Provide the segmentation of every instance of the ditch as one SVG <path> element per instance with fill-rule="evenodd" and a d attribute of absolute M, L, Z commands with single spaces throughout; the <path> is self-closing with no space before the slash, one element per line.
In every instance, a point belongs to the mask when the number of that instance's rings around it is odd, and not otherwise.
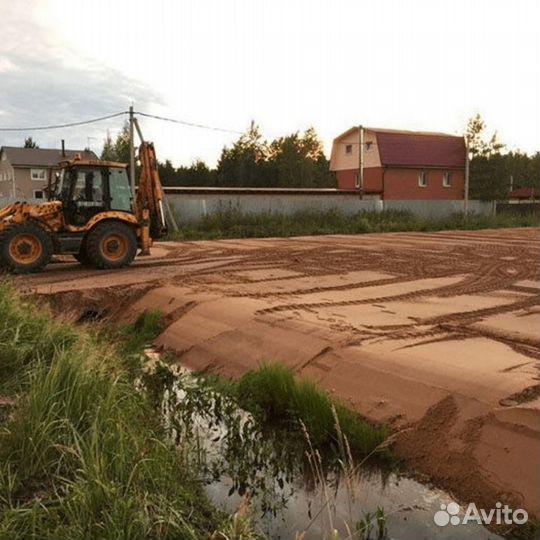
<path fill-rule="evenodd" d="M 476 540 L 499 539 L 504 538 L 477 524 L 440 527 L 433 522 L 435 513 L 455 501 L 450 495 L 434 487 L 417 481 L 383 451 L 375 449 L 362 458 L 353 458 L 345 437 L 332 448 L 316 448 L 303 426 L 261 422 L 257 416 L 240 408 L 236 399 L 232 398 L 228 383 L 217 383 L 186 370 L 161 363 L 157 354 L 153 352 L 154 364 L 143 378 L 143 383 L 158 402 L 168 434 L 182 448 L 189 441 L 199 469 L 203 471 L 204 490 L 212 502 L 227 513 L 249 516 L 251 527 L 261 538 L 278 539 L 296 538 L 305 540 L 327 538 L 381 539 L 386 538 L 443 539 L 468 538 Z"/>

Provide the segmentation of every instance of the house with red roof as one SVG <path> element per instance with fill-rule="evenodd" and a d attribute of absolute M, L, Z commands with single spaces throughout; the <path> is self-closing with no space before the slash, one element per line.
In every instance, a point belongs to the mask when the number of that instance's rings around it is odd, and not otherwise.
<path fill-rule="evenodd" d="M 514 189 L 509 193 L 508 198 L 509 202 L 514 203 L 518 203 L 525 202 L 523 203 L 538 202 L 540 199 L 540 195 L 538 187 L 522 187 Z"/>
<path fill-rule="evenodd" d="M 331 156 L 330 169 L 335 172 L 339 190 L 359 191 L 365 199 L 406 200 L 460 200 L 464 198 L 465 186 L 466 151 L 465 141 L 463 137 L 439 133 L 418 132 L 362 127 L 353 127 L 334 139 Z"/>

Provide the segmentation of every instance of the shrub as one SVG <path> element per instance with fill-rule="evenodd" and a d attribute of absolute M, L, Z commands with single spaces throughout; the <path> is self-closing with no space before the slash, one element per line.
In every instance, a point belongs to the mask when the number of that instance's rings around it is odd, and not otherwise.
<path fill-rule="evenodd" d="M 311 439 L 317 447 L 324 448 L 330 445 L 337 445 L 339 436 L 336 429 L 340 429 L 347 439 L 353 453 L 357 455 L 367 455 L 383 442 L 389 434 L 387 428 L 373 426 L 340 403 L 335 403 L 328 394 L 312 381 L 305 379 L 297 381 L 291 369 L 279 363 L 264 363 L 256 370 L 250 371 L 241 378 L 236 387 L 236 393 L 240 405 L 260 416 L 267 422 L 293 422 L 298 428 L 300 420 L 304 425 Z M 335 408 L 339 426 L 335 422 L 333 407 Z"/>

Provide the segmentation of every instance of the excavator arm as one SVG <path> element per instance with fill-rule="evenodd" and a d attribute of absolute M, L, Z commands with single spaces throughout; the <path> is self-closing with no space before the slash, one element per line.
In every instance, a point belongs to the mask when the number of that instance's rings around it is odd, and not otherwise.
<path fill-rule="evenodd" d="M 153 239 L 161 238 L 167 231 L 163 203 L 163 190 L 159 176 L 157 160 L 153 143 L 149 142 L 143 141 L 139 148 L 139 159 L 141 168 L 140 172 L 139 183 L 135 203 L 135 214 L 142 227 L 141 243 L 142 247 L 142 254 L 148 254 Z"/>

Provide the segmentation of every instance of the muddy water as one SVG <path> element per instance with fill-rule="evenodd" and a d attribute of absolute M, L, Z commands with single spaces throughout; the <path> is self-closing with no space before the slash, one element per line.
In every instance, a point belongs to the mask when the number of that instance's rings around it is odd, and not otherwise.
<path fill-rule="evenodd" d="M 326 505 L 323 487 L 312 489 L 301 479 L 296 478 L 292 485 L 285 485 L 283 489 L 275 485 L 276 493 L 289 494 L 291 487 L 293 493 L 288 499 L 287 506 L 275 514 L 253 514 L 257 528 L 267 539 L 293 539 L 296 533 L 305 532 L 304 540 L 317 540 L 330 537 L 331 528 L 338 529 L 339 538 L 348 538 L 350 534 L 347 530 L 367 512 L 375 512 L 378 506 L 384 508 L 386 516 L 387 537 L 403 540 L 463 539 L 482 540 L 502 538 L 479 524 L 436 526 L 433 517 L 441 508 L 441 504 L 447 505 L 454 500 L 444 492 L 421 484 L 415 480 L 392 473 L 383 481 L 383 475 L 375 472 L 360 475 L 352 485 L 355 495 L 351 501 L 350 488 L 342 481 L 335 489 L 330 479 L 326 488 L 331 491 L 332 505 Z M 228 495 L 233 482 L 228 478 L 224 478 L 207 486 L 206 491 L 213 502 L 230 513 L 235 512 L 242 503 L 242 498 L 238 494 Z M 373 519 L 374 528 L 371 538 L 377 538 L 377 528 Z M 256 496 L 252 506 L 257 507 Z"/>
<path fill-rule="evenodd" d="M 330 538 L 393 538 L 405 540 L 460 539 L 485 540 L 502 538 L 477 523 L 439 526 L 433 521 L 435 513 L 455 502 L 447 493 L 421 483 L 400 473 L 388 470 L 388 466 L 371 462 L 347 475 L 339 464 L 325 464 L 321 461 L 320 467 L 307 466 L 302 456 L 302 447 L 294 444 L 294 437 L 283 430 L 260 431 L 251 415 L 235 407 L 231 412 L 214 391 L 201 390 L 196 379 L 186 372 L 165 395 L 164 410 L 167 424 L 176 426 L 175 436 L 195 438 L 198 451 L 205 464 L 206 476 L 206 492 L 214 504 L 230 514 L 248 506 L 256 529 L 264 538 L 285 540 L 298 537 L 304 540 Z M 372 527 L 371 536 L 360 536 L 355 530 L 355 524 L 364 518 Z M 385 535 L 380 537 L 375 512 L 382 507 L 385 517 Z M 175 412 L 187 409 L 194 411 L 189 419 L 184 415 L 180 422 L 174 420 Z M 219 412 L 215 407 L 220 400 Z"/>

